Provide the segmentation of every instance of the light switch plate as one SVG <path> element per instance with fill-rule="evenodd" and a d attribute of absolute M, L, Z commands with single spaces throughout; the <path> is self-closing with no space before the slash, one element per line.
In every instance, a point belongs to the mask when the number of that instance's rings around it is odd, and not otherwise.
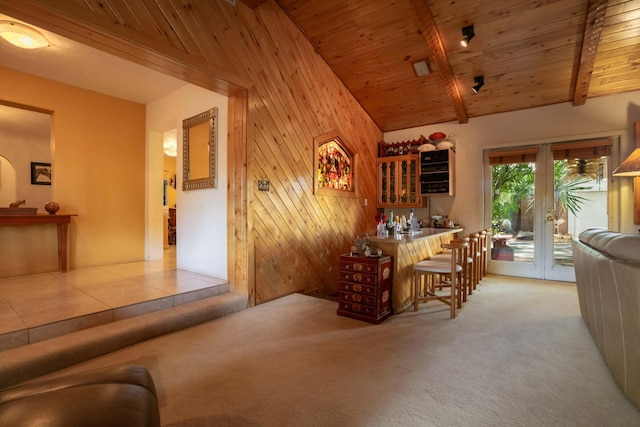
<path fill-rule="evenodd" d="M 267 180 L 258 180 L 258 190 L 261 191 L 269 191 L 270 186 L 270 182 Z"/>

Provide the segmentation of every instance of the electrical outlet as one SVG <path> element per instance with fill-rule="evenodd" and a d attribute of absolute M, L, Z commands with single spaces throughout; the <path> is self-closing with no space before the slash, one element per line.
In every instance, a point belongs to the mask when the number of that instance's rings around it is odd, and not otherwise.
<path fill-rule="evenodd" d="M 269 191 L 270 187 L 270 182 L 267 180 L 258 180 L 258 190 L 261 191 Z"/>

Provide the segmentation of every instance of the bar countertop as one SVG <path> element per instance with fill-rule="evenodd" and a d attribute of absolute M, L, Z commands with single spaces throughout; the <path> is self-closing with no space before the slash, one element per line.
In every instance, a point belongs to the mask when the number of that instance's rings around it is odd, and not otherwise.
<path fill-rule="evenodd" d="M 389 255 L 393 256 L 392 269 L 393 280 L 392 291 L 392 305 L 394 313 L 401 313 L 413 304 L 414 284 L 414 276 L 413 265 L 442 251 L 442 243 L 449 243 L 456 235 L 464 230 L 461 226 L 457 228 L 424 228 L 417 232 L 410 234 L 401 234 L 383 238 L 373 237 L 369 238 L 371 246 L 374 250 L 381 249 L 384 255 Z"/>
<path fill-rule="evenodd" d="M 369 237 L 369 241 L 372 243 L 380 243 L 403 244 L 416 242 L 444 234 L 450 234 L 462 232 L 464 228 L 446 228 L 422 228 L 418 232 L 394 234 L 392 236 L 381 238 L 374 236 Z"/>

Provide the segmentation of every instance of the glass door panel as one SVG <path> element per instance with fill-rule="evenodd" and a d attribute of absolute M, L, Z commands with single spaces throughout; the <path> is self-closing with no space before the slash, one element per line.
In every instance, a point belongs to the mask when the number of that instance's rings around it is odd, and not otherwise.
<path fill-rule="evenodd" d="M 401 171 L 400 180 L 400 204 L 406 204 L 408 199 L 408 186 L 409 182 L 408 169 L 408 162 L 406 159 L 400 161 L 400 167 Z"/>
<path fill-rule="evenodd" d="M 536 254 L 535 217 L 536 165 L 534 160 L 535 154 L 524 158 L 504 159 L 491 165 L 492 184 L 491 213 L 491 223 L 493 242 L 491 257 L 494 272 L 498 274 L 515 275 L 529 277 L 536 277 L 535 252 Z"/>
<path fill-rule="evenodd" d="M 380 177 L 381 181 L 380 185 L 381 189 L 380 197 L 380 201 L 383 205 L 388 203 L 388 197 L 387 193 L 388 185 L 388 163 L 383 161 L 380 165 L 381 171 Z"/>
<path fill-rule="evenodd" d="M 418 179 L 417 173 L 418 169 L 418 160 L 415 158 L 407 158 L 401 160 L 399 163 L 401 172 L 400 173 L 400 204 L 416 205 L 418 202 L 418 195 L 417 191 Z"/>
<path fill-rule="evenodd" d="M 389 164 L 389 201 L 392 205 L 397 203 L 396 184 L 396 162 L 392 161 Z"/>
<path fill-rule="evenodd" d="M 415 157 L 409 160 L 409 201 L 412 205 L 418 202 L 418 187 L 417 189 L 418 183 L 418 161 Z"/>
<path fill-rule="evenodd" d="M 608 228 L 609 221 L 608 210 L 608 199 L 607 156 L 602 156 L 584 158 L 562 159 L 553 159 L 553 209 L 548 213 L 553 215 L 553 232 L 548 251 L 550 262 L 546 263 L 544 277 L 554 280 L 575 280 L 571 243 L 572 239 L 588 228 Z M 547 220 L 552 219 L 550 214 Z"/>

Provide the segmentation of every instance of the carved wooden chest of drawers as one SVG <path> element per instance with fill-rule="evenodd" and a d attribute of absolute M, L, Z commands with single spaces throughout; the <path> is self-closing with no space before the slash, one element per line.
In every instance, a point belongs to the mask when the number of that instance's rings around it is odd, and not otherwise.
<path fill-rule="evenodd" d="M 392 261 L 392 256 L 370 257 L 346 254 L 340 257 L 340 288 L 337 314 L 372 323 L 378 324 L 391 315 Z"/>

